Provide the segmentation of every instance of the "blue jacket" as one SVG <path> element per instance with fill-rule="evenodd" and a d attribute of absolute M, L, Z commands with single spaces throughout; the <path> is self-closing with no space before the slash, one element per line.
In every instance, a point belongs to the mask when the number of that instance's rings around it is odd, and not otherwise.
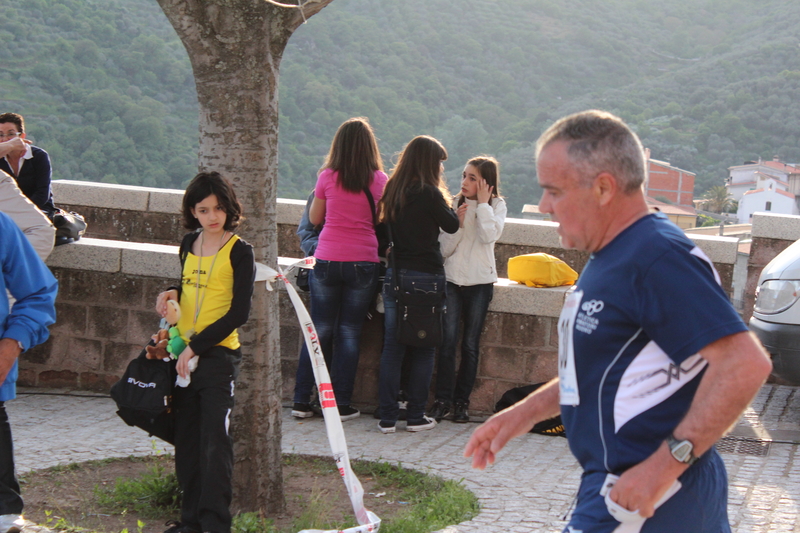
<path fill-rule="evenodd" d="M 11 338 L 21 343 L 24 351 L 44 342 L 49 336 L 48 326 L 55 322 L 55 301 L 57 293 L 58 282 L 39 257 L 25 236 L 8 216 L 0 211 L 0 265 L 2 265 L 2 277 L 0 277 L 0 338 Z M 18 374 L 18 364 L 16 361 L 0 388 L 0 401 L 12 400 L 16 395 L 16 382 Z M 7 289 L 16 301 L 10 311 Z"/>
<path fill-rule="evenodd" d="M 301 240 L 300 247 L 306 256 L 313 256 L 317 246 L 322 225 L 318 227 L 310 223 L 309 216 L 310 208 L 316 193 L 312 191 L 307 200 L 307 203 L 297 230 L 297 234 Z"/>

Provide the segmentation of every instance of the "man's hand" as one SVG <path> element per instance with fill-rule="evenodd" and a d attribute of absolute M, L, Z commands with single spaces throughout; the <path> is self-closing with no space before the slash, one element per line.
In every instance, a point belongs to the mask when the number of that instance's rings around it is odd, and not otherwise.
<path fill-rule="evenodd" d="M 19 137 L 14 137 L 9 140 L 0 144 L 0 156 L 4 156 L 21 152 L 23 152 L 26 150 L 27 144 L 31 144 L 31 141 L 26 140 Z"/>
<path fill-rule="evenodd" d="M 496 459 L 496 454 L 512 439 L 529 432 L 536 423 L 555 415 L 559 409 L 558 401 L 559 393 L 557 380 L 553 380 L 516 404 L 494 415 L 474 431 L 464 450 L 464 457 L 472 457 L 472 467 L 483 470 L 489 464 L 493 464 Z"/>
<path fill-rule="evenodd" d="M 5 380 L 14 363 L 20 355 L 21 351 L 18 341 L 10 338 L 0 339 L 0 384 L 2 384 Z"/>
<path fill-rule="evenodd" d="M 663 443 L 655 453 L 645 460 L 624 472 L 611 490 L 610 496 L 613 501 L 630 511 L 638 511 L 640 515 L 646 518 L 652 517 L 655 511 L 655 504 L 667 491 L 677 479 L 688 467 L 673 458 L 666 443 Z"/>

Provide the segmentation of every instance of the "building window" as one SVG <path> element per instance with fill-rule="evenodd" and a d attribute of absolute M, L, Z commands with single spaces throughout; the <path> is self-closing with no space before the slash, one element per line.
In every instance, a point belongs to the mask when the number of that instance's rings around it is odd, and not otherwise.
<path fill-rule="evenodd" d="M 771 202 L 767 201 L 766 204 L 765 210 L 767 211 L 771 211 Z"/>

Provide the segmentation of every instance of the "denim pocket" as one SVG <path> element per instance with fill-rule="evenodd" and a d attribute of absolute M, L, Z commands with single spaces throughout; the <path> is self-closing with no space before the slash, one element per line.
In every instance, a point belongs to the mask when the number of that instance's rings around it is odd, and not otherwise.
<path fill-rule="evenodd" d="M 377 278 L 377 271 L 378 263 L 368 262 L 353 262 L 352 266 L 354 270 L 354 281 L 356 288 L 365 289 L 373 287 Z"/>
<path fill-rule="evenodd" d="M 314 276 L 318 282 L 324 282 L 328 279 L 330 267 L 330 263 L 329 261 L 317 259 L 315 263 L 314 270 Z"/>

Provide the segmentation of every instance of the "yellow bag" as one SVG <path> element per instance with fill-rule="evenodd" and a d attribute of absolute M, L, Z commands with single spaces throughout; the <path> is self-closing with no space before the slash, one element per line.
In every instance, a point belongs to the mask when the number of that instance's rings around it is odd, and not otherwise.
<path fill-rule="evenodd" d="M 535 253 L 513 257 L 508 260 L 508 276 L 510 280 L 525 284 L 529 287 L 554 287 L 574 284 L 578 277 L 578 273 L 569 266 L 561 259 L 545 253 Z"/>

